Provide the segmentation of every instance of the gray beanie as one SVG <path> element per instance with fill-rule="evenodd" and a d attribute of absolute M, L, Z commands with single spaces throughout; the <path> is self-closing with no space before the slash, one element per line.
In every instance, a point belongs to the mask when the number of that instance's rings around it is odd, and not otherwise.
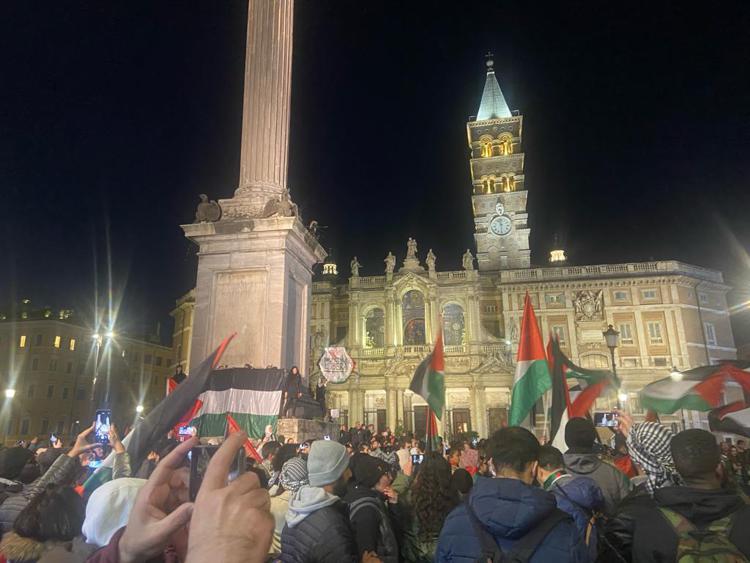
<path fill-rule="evenodd" d="M 312 443 L 309 453 L 307 464 L 310 487 L 321 487 L 336 482 L 348 467 L 349 463 L 349 458 L 346 448 L 337 442 L 326 440 L 317 440 Z"/>
<path fill-rule="evenodd" d="M 308 477 L 307 464 L 304 459 L 297 457 L 287 460 L 283 465 L 279 477 L 279 482 L 285 489 L 295 493 L 300 487 L 308 484 Z"/>

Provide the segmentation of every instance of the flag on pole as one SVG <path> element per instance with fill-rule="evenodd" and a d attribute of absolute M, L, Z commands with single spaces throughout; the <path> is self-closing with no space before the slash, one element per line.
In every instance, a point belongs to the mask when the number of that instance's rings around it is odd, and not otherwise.
<path fill-rule="evenodd" d="M 570 417 L 570 395 L 565 373 L 564 357 L 560 349 L 558 337 L 551 333 L 548 345 L 548 362 L 552 380 L 552 393 L 550 411 L 550 436 L 551 444 L 562 452 L 567 451 L 567 445 L 565 441 L 565 427 Z"/>
<path fill-rule="evenodd" d="M 251 457 L 259 463 L 263 462 L 261 456 L 253 445 L 249 438 L 247 437 L 243 446 L 247 457 Z M 230 413 L 226 413 L 227 429 L 227 435 L 233 434 L 242 430 L 240 426 Z"/>
<path fill-rule="evenodd" d="M 656 381 L 644 387 L 641 392 L 641 403 L 644 408 L 663 414 L 670 414 L 680 409 L 703 411 L 709 411 L 724 405 L 724 391 L 726 383 L 730 381 L 737 383 L 744 389 L 746 393 L 750 393 L 750 362 L 744 361 L 727 361 L 718 366 L 702 366 L 676 374 Z"/>
<path fill-rule="evenodd" d="M 534 405 L 552 385 L 551 381 L 544 347 L 539 328 L 528 292 L 525 297 L 518 352 L 516 370 L 511 395 L 509 426 L 518 426 L 530 413 Z"/>
<path fill-rule="evenodd" d="M 743 401 L 738 401 L 717 409 L 711 411 L 708 416 L 710 430 L 735 434 L 750 437 L 750 407 Z"/>
<path fill-rule="evenodd" d="M 441 421 L 445 404 L 444 359 L 442 333 L 439 329 L 433 351 L 417 366 L 410 385 L 410 390 L 419 395 L 426 401 L 436 417 Z"/>

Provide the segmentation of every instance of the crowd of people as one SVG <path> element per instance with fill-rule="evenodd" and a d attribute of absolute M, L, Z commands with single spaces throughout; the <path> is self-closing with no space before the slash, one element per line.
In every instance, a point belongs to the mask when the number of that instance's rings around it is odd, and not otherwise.
<path fill-rule="evenodd" d="M 519 561 L 543 562 L 750 561 L 750 503 L 746 495 L 750 454 L 743 439 L 726 446 L 705 430 L 690 429 L 677 433 L 655 422 L 635 423 L 623 412 L 611 448 L 603 444 L 590 419 L 574 418 L 565 426 L 565 452 L 540 441 L 522 427 L 503 427 L 486 440 L 467 439 L 430 443 L 360 424 L 342 428 L 339 436 L 295 445 L 269 431 L 257 445 L 262 461 L 248 457 L 243 471 L 237 471 L 236 460 L 247 438 L 241 431 L 226 438 L 208 463 L 196 496 L 190 500 L 189 452 L 200 443 L 196 436 L 182 443 L 164 438 L 138 468 L 133 467 L 114 427 L 109 431 L 114 457 L 111 480 L 90 491 L 81 486 L 90 473 L 86 465 L 94 445 L 88 442 L 92 428 L 81 433 L 69 449 L 58 442 L 44 449 L 39 442 L 0 449 L 0 561 L 13 562 L 258 562 L 262 561 L 347 563 Z"/>

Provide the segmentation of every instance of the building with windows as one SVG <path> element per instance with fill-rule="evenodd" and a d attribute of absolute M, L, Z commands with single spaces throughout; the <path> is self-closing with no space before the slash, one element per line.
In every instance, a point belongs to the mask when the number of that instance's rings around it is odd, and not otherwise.
<path fill-rule="evenodd" d="M 142 404 L 146 412 L 163 398 L 174 357 L 172 348 L 148 339 L 132 337 L 124 334 L 100 334 L 98 339 L 93 337 L 92 323 L 88 323 L 71 310 L 33 309 L 29 300 L 24 300 L 13 314 L 0 314 L 0 388 L 15 390 L 13 398 L 5 396 L 0 416 L 0 443 L 12 443 L 20 439 L 49 436 L 50 432 L 67 439 L 93 421 L 94 410 L 103 403 L 108 382 L 111 407 L 116 424 L 124 425 L 134 422 L 136 405 Z M 92 389 L 95 373 L 98 376 L 95 394 Z M 98 374 L 95 368 L 97 355 L 99 359 Z"/>
<path fill-rule="evenodd" d="M 601 334 L 611 324 L 621 335 L 614 359 L 634 416 L 642 415 L 637 393 L 645 384 L 668 375 L 674 367 L 680 370 L 736 357 L 726 298 L 728 289 L 720 272 L 673 261 L 575 266 L 567 264 L 564 249 L 556 243 L 547 267 L 531 266 L 527 204 L 529 193 L 524 177 L 523 116 L 509 109 L 489 60 L 487 64 L 486 81 L 476 118 L 467 123 L 470 180 L 465 190 L 473 205 L 476 257 L 467 249 L 459 271 L 436 271 L 434 253 L 420 254 L 415 240 L 409 239 L 402 265 L 397 267 L 397 257 L 388 251 L 382 276 L 360 276 L 356 257 L 351 263 L 351 276 L 345 280 L 330 257 L 313 285 L 309 329 L 309 373 L 313 382 L 319 377 L 317 361 L 326 345 L 344 345 L 356 362 L 356 372 L 344 383 L 329 386 L 329 406 L 339 411 L 341 424 L 364 423 L 422 433 L 426 427 L 427 405 L 407 388 L 417 365 L 430 352 L 438 330 L 442 328 L 445 350 L 447 410 L 441 422 L 443 435 L 474 430 L 484 437 L 506 422 L 525 293 L 530 295 L 543 335 L 556 333 L 567 356 L 584 367 L 611 369 L 610 353 Z M 608 409 L 615 405 L 615 394 L 601 399 L 597 408 Z M 191 303 L 183 298 L 175 311 Z"/>

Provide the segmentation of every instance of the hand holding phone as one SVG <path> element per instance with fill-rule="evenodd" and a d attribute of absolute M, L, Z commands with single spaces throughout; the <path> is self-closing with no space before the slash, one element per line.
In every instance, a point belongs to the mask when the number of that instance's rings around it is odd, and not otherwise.
<path fill-rule="evenodd" d="M 191 449 L 189 453 L 190 465 L 190 477 L 189 486 L 190 500 L 193 501 L 197 498 L 198 494 L 213 456 L 220 450 L 220 446 L 212 445 L 197 445 Z M 235 457 L 228 473 L 228 478 L 231 482 L 245 472 L 245 452 L 243 447 L 236 452 Z"/>
<path fill-rule="evenodd" d="M 94 424 L 95 428 L 94 432 L 96 441 L 101 444 L 109 444 L 109 432 L 111 424 L 111 409 L 98 409 L 96 412 Z"/>

